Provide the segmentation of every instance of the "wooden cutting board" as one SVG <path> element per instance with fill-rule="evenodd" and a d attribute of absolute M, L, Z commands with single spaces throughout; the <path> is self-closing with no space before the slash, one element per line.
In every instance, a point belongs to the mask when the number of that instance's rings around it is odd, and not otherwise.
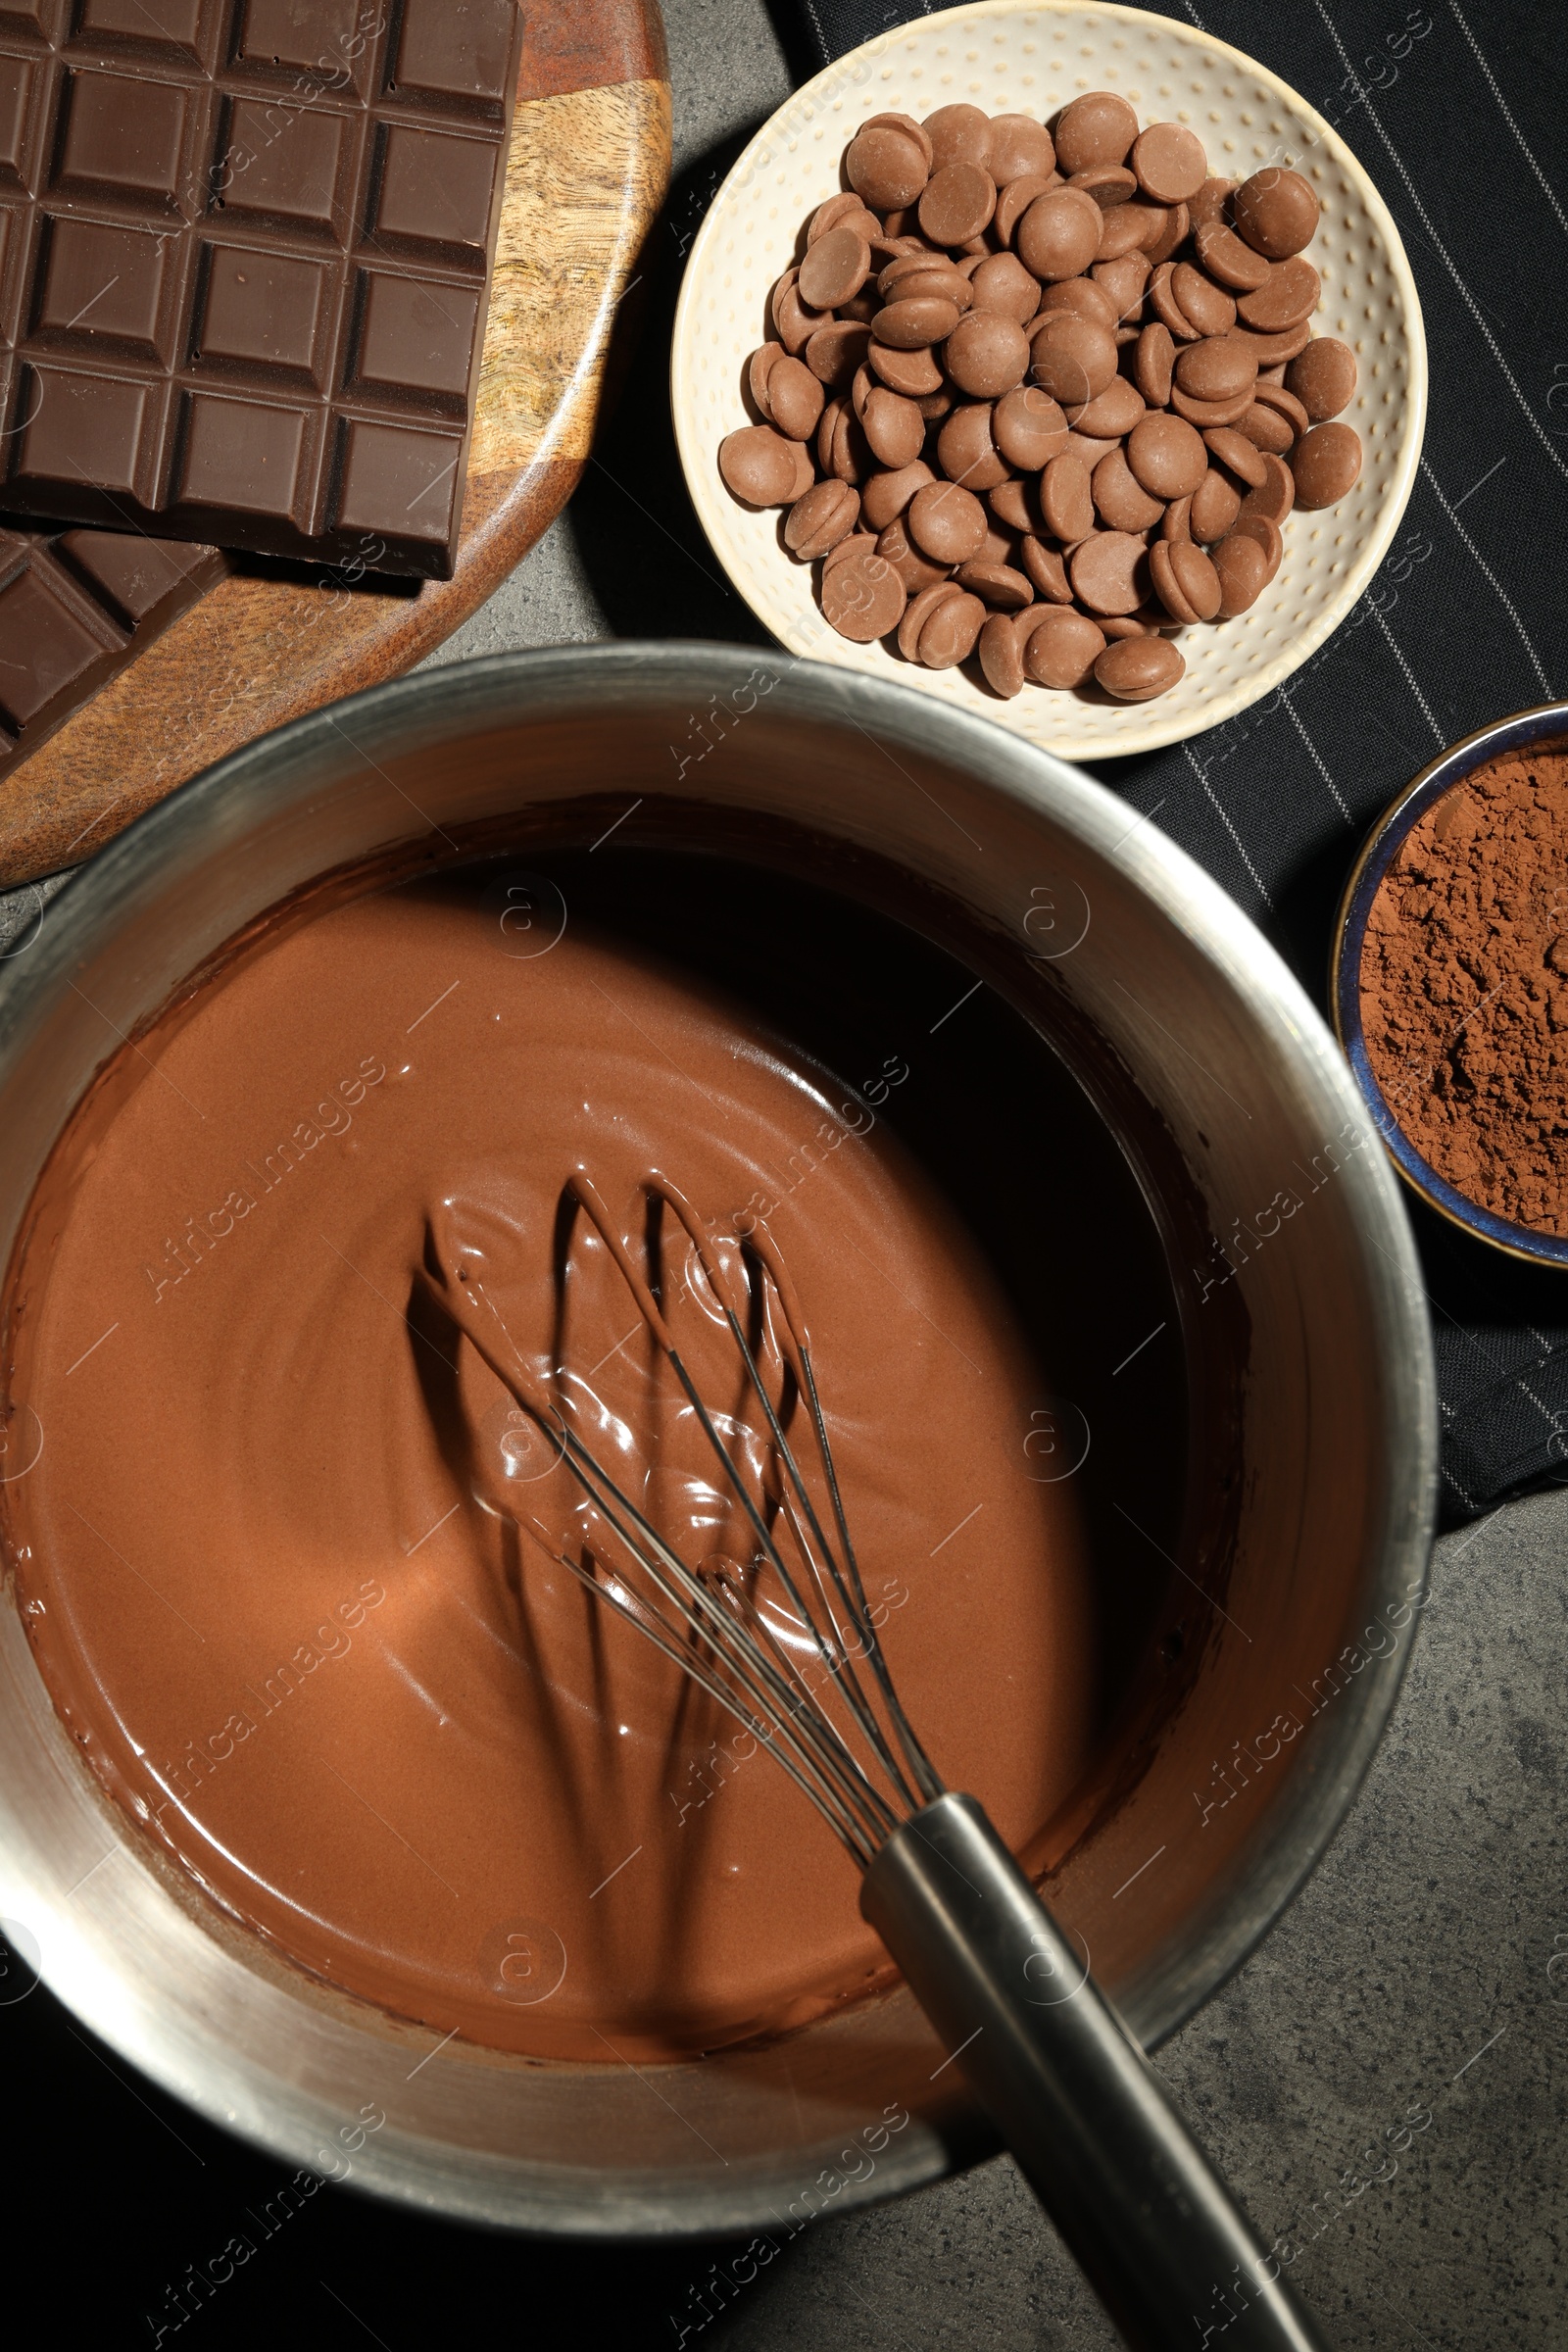
<path fill-rule="evenodd" d="M 638 271 L 638 253 L 667 191 L 671 103 L 658 0 L 529 0 L 455 577 L 385 592 L 237 572 L 223 578 L 0 784 L 0 888 L 29 881 L 87 857 L 176 786 L 261 733 L 329 701 L 390 678 L 414 665 L 480 605 L 563 509 L 586 464 L 616 305 Z"/>

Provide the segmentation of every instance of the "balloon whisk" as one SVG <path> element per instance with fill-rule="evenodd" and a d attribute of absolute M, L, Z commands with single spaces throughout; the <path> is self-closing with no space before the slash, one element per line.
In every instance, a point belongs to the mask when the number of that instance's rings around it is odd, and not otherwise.
<path fill-rule="evenodd" d="M 803 1310 L 778 1247 L 763 1221 L 750 1221 L 734 1262 L 725 1263 L 686 1196 L 658 1171 L 643 1178 L 644 1199 L 679 1221 L 733 1346 L 745 1389 L 765 1429 L 761 1473 L 743 1425 L 704 1398 L 651 1275 L 638 1264 L 587 1171 L 569 1176 L 564 1199 L 592 1223 L 687 1401 L 752 1542 L 751 1571 L 687 1559 L 629 1489 L 629 1472 L 585 1435 L 580 1384 L 539 1374 L 513 1339 L 477 1250 L 432 1232 L 431 1274 L 447 1310 L 519 1406 L 547 1438 L 614 1543 L 612 1557 L 559 1544 L 535 1521 L 552 1557 L 742 1722 L 811 1800 L 863 1869 L 896 1827 L 945 1788 L 901 1704 L 880 1642 L 848 1521 Z"/>

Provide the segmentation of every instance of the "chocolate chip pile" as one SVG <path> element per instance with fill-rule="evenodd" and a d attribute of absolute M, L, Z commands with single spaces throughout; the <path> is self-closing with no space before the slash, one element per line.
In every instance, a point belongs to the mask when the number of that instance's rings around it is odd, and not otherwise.
<path fill-rule="evenodd" d="M 1356 389 L 1356 359 L 1344 342 L 1310 336 L 1321 281 L 1304 255 L 1318 224 L 1318 201 L 1300 173 L 1270 166 L 1240 184 L 1209 175 L 1202 142 L 1178 122 L 1140 123 L 1126 100 L 1103 90 L 1074 100 L 1048 128 L 1027 116 L 949 104 L 920 122 L 898 113 L 871 118 L 845 151 L 847 188 L 811 217 L 803 259 L 771 290 L 772 338 L 751 357 L 748 391 L 760 420 L 723 440 L 718 466 L 732 494 L 754 508 L 787 508 L 783 543 L 800 562 L 820 562 L 819 603 L 830 625 L 857 643 L 896 636 L 904 658 L 940 668 L 977 658 L 992 690 L 1009 698 L 1029 682 L 1142 702 L 1170 689 L 1186 669 L 1174 634 L 1246 612 L 1280 567 L 1286 515 L 1335 504 L 1359 478 L 1360 438 L 1337 417 Z"/>

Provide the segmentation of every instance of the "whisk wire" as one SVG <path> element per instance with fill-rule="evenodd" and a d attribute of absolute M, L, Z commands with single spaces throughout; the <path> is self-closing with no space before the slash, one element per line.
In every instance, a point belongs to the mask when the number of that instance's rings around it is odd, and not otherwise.
<path fill-rule="evenodd" d="M 674 1635 L 656 1612 L 624 1602 L 588 1570 L 558 1549 L 554 1555 L 590 1590 L 647 1634 L 679 1664 L 689 1665 L 693 1630 L 711 1642 L 749 1705 L 769 1715 L 773 1731 L 808 1765 L 818 1786 L 835 1791 L 835 1810 L 858 1818 L 873 1851 L 897 1819 L 829 1717 L 811 1710 L 811 1692 L 759 1612 L 750 1623 L 737 1615 L 734 1602 L 718 1595 L 670 1548 L 646 1517 L 568 1429 L 565 1458 L 574 1476 L 645 1574 L 681 1616 L 685 1641 Z M 766 1729 L 739 1706 L 720 1679 L 704 1670 L 698 1679 L 758 1736 L 770 1738 Z M 780 1663 L 775 1665 L 759 1643 L 759 1631 Z M 638 1536 L 629 1533 L 621 1515 L 635 1523 Z"/>
<path fill-rule="evenodd" d="M 671 1548 L 649 1518 L 610 1474 L 529 1374 L 494 1299 L 469 1269 L 458 1269 L 465 1296 L 484 1309 L 505 1340 L 510 1362 L 492 1343 L 484 1326 L 463 1325 L 491 1369 L 537 1423 L 559 1441 L 568 1470 L 647 1579 L 676 1613 L 678 1633 L 639 1594 L 633 1606 L 560 1547 L 549 1546 L 559 1563 L 699 1681 L 755 1734 L 827 1816 L 836 1833 L 863 1864 L 870 1858 L 897 1819 L 829 1717 L 814 1708 L 794 1661 L 783 1657 L 783 1675 L 760 1648 L 754 1631 Z M 705 1665 L 699 1673 L 690 1639 L 695 1632 L 723 1662 L 730 1683 Z M 775 1656 L 783 1656 L 769 1635 Z"/>
<path fill-rule="evenodd" d="M 944 1788 L 900 1703 L 881 1649 L 848 1522 L 812 1363 L 805 1317 L 785 1263 L 764 1222 L 752 1220 L 742 1245 L 759 1262 L 773 1285 L 782 1315 L 781 1353 L 789 1342 L 791 1366 L 808 1406 L 848 1574 L 850 1592 L 822 1531 L 736 1319 L 731 1315 L 732 1331 L 780 1450 L 858 1632 L 913 1778 L 928 1801 Z M 683 1195 L 657 1171 L 646 1182 L 659 1187 L 685 1226 L 712 1281 L 706 1236 Z M 895 1779 L 902 1779 L 890 1754 L 883 1762 Z M 911 1803 L 919 1801 L 905 1782 Z"/>
<path fill-rule="evenodd" d="M 808 1402 L 813 1429 L 854 1580 L 853 1590 L 832 1550 L 702 1225 L 683 1194 L 657 1170 L 644 1177 L 644 1191 L 671 1207 L 693 1244 L 767 1423 L 770 1437 L 859 1645 L 873 1672 L 914 1777 L 907 1776 L 861 1687 L 819 1562 L 804 1539 L 801 1544 L 832 1637 L 831 1646 L 802 1595 L 681 1359 L 667 1325 L 611 1225 L 609 1213 L 585 1170 L 578 1169 L 567 1185 L 600 1232 L 644 1311 L 768 1558 L 868 1744 L 904 1805 L 912 1810 L 943 1788 L 902 1711 L 886 1669 L 848 1530 L 804 1328 L 782 1262 L 760 1228 L 746 1239 L 773 1283 L 784 1322 L 779 1347 Z M 864 1777 L 858 1758 L 846 1747 L 851 1766 Z"/>
<path fill-rule="evenodd" d="M 913 1809 L 920 1802 L 862 1690 L 854 1665 L 854 1650 L 839 1621 L 834 1592 L 854 1627 L 861 1653 L 876 1671 L 880 1666 L 880 1649 L 862 1593 L 858 1606 L 825 1536 L 737 1317 L 726 1303 L 725 1312 L 734 1339 L 765 1417 L 773 1443 L 797 1494 L 833 1589 L 825 1581 L 821 1562 L 790 1514 L 833 1639 L 830 1655 L 826 1642 L 820 1644 L 846 1703 L 902 1798 Z M 886 1694 L 887 1679 L 884 1669 L 878 1676 Z"/>
<path fill-rule="evenodd" d="M 831 1542 L 710 1239 L 685 1197 L 657 1170 L 643 1178 L 644 1195 L 672 1211 L 691 1243 L 763 1418 L 782 1481 L 765 1514 L 691 1375 L 655 1289 L 635 1262 L 587 1171 L 579 1166 L 566 1181 L 565 1195 L 589 1217 L 672 1372 L 787 1605 L 790 1627 L 824 1670 L 841 1711 L 827 1707 L 793 1647 L 751 1591 L 688 1565 L 599 1457 L 528 1364 L 474 1266 L 441 1264 L 471 1310 L 458 1319 L 489 1367 L 543 1432 L 557 1443 L 568 1472 L 640 1574 L 637 1587 L 612 1584 L 534 1523 L 553 1558 L 738 1718 L 810 1798 L 863 1868 L 904 1819 L 944 1788 L 903 1711 L 885 1662 L 849 1529 L 806 1329 L 786 1269 L 764 1226 L 757 1225 L 742 1239 L 743 1252 L 772 1289 L 778 1315 L 768 1319 L 781 1364 L 806 1407 L 839 1542 Z M 774 1531 L 782 1516 L 804 1564 L 804 1586 Z M 889 1786 L 885 1793 L 851 1739 L 853 1731 Z M 857 1673 L 856 1658 L 866 1661 L 875 1694 Z"/>
<path fill-rule="evenodd" d="M 740 1721 L 830 1822 L 843 1841 L 863 1862 L 868 1862 L 880 1841 L 842 1802 L 837 1780 L 826 1775 L 813 1758 L 808 1744 L 796 1737 L 793 1709 L 786 1709 L 770 1724 L 759 1703 L 755 1713 L 736 1703 L 735 1687 L 712 1673 L 693 1652 L 690 1641 L 671 1636 L 656 1613 L 623 1597 L 559 1548 L 550 1553 L 597 1598 L 623 1618 Z M 744 1685 L 734 1663 L 727 1660 L 736 1684 Z"/>
<path fill-rule="evenodd" d="M 867 1709 L 864 1725 L 882 1764 L 912 1809 L 944 1789 L 899 1701 L 882 1651 L 850 1531 L 815 1378 L 805 1319 L 786 1267 L 764 1224 L 755 1220 L 742 1243 L 771 1280 L 782 1313 L 781 1353 L 787 1339 L 796 1384 L 807 1402 L 847 1571 L 841 1570 L 789 1446 L 748 1343 L 728 1299 L 719 1295 L 751 1383 L 766 1416 L 776 1447 L 808 1516 L 808 1520 L 877 1684 L 912 1776 L 912 1787 Z M 668 1180 L 656 1173 L 647 1179 L 675 1209 L 710 1273 L 707 1239 L 689 1204 Z M 848 1679 L 856 1688 L 849 1644 L 845 1644 L 826 1591 L 821 1596 L 844 1651 Z"/>
<path fill-rule="evenodd" d="M 855 1549 L 850 1535 L 823 1413 L 808 1351 L 802 1348 L 805 1389 L 836 1520 L 854 1586 L 870 1637 L 868 1660 L 920 1796 L 915 1802 L 929 1802 L 944 1792 L 946 1786 L 930 1761 L 900 1701 L 875 1632 Z"/>
<path fill-rule="evenodd" d="M 456 1269 L 465 1296 L 483 1308 L 507 1344 L 509 1362 L 483 1328 L 466 1320 L 463 1327 L 496 1376 L 540 1427 L 558 1439 L 568 1470 L 661 1596 L 675 1610 L 681 1631 L 676 1635 L 640 1595 L 635 1607 L 558 1546 L 551 1555 L 601 1600 L 614 1609 L 745 1723 L 827 1816 L 836 1832 L 861 1861 L 868 1859 L 897 1820 L 829 1718 L 810 1708 L 761 1650 L 751 1628 L 684 1562 L 580 1438 L 529 1373 L 495 1300 L 470 1269 Z M 690 1638 L 695 1631 L 722 1660 L 745 1704 L 737 1704 L 735 1689 L 695 1658 Z M 771 1720 L 771 1729 L 756 1721 L 758 1712 Z"/>

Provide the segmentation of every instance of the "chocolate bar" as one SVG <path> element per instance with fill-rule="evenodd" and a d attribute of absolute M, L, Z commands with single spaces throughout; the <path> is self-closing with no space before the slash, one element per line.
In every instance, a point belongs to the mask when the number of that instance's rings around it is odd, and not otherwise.
<path fill-rule="evenodd" d="M 0 522 L 0 777 L 21 761 L 223 573 L 223 558 L 212 547 L 149 539 L 143 535 L 74 529 L 59 533 Z"/>
<path fill-rule="evenodd" d="M 449 577 L 455 557 L 488 275 L 499 217 L 518 39 L 514 0 L 0 0 L 0 506 L 18 512 L 372 569 Z"/>

